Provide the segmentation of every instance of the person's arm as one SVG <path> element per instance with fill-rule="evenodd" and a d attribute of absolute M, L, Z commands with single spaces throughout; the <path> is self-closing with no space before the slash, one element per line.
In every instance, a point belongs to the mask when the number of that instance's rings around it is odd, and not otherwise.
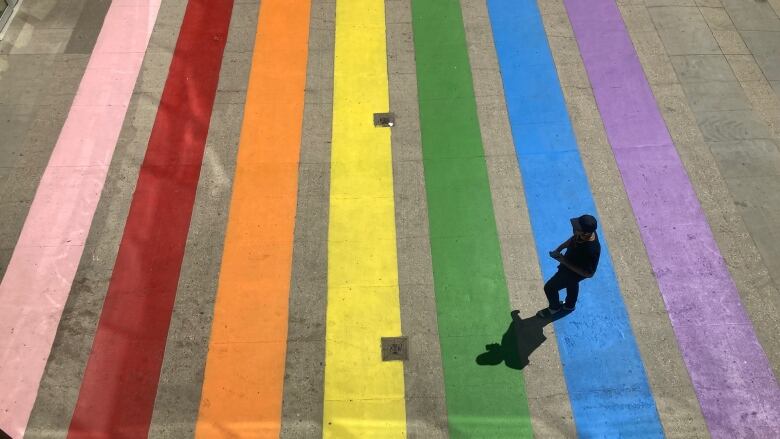
<path fill-rule="evenodd" d="M 562 250 L 568 247 L 571 242 L 573 238 L 574 237 L 571 237 L 560 245 L 552 252 L 557 253 L 558 253 Z"/>
<path fill-rule="evenodd" d="M 600 246 L 597 242 L 591 253 L 590 258 L 586 263 L 584 267 L 579 267 L 572 264 L 565 260 L 565 256 L 558 259 L 562 264 L 577 274 L 586 278 L 590 278 L 594 276 L 596 271 L 600 256 Z"/>
<path fill-rule="evenodd" d="M 558 259 L 562 264 L 577 274 L 586 278 L 589 278 L 593 276 L 593 273 L 588 273 L 584 270 L 566 261 L 565 257 L 560 257 L 562 258 Z"/>
<path fill-rule="evenodd" d="M 554 258 L 553 259 L 559 260 L 564 256 L 559 252 L 565 248 L 567 248 L 572 241 L 573 237 L 568 239 L 568 240 L 564 242 L 554 250 L 549 252 L 550 257 Z"/>

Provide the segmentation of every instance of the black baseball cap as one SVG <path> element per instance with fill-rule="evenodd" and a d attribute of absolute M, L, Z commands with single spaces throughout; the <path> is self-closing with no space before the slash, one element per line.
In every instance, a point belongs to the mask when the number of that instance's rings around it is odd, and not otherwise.
<path fill-rule="evenodd" d="M 579 217 L 569 219 L 575 231 L 580 231 L 586 233 L 590 233 L 594 232 L 597 228 L 597 223 L 596 219 L 592 216 L 587 214 Z"/>

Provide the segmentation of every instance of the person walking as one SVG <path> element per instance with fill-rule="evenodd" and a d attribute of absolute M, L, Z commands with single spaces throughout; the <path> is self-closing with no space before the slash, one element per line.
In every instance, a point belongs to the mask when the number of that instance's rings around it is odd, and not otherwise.
<path fill-rule="evenodd" d="M 592 216 L 587 214 L 570 220 L 573 228 L 573 236 L 549 253 L 552 258 L 560 262 L 557 272 L 544 284 L 544 291 L 549 303 L 549 307 L 538 312 L 537 316 L 541 318 L 549 318 L 563 310 L 569 312 L 574 311 L 579 291 L 579 282 L 594 275 L 598 265 L 601 249 L 596 230 L 598 221 Z M 562 305 L 559 298 L 559 291 L 565 288 L 567 292 L 565 301 Z M 560 253 L 565 248 L 565 254 Z"/>

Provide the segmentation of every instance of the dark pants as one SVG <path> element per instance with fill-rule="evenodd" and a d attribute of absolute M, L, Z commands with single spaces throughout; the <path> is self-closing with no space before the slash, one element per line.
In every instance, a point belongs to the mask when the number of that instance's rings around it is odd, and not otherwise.
<path fill-rule="evenodd" d="M 568 291 L 565 301 L 567 307 L 574 307 L 577 300 L 579 289 L 579 283 L 583 278 L 575 273 L 565 268 L 560 268 L 557 273 L 548 280 L 544 286 L 544 290 L 549 303 L 549 307 L 553 309 L 560 309 L 559 291 L 564 288 Z"/>

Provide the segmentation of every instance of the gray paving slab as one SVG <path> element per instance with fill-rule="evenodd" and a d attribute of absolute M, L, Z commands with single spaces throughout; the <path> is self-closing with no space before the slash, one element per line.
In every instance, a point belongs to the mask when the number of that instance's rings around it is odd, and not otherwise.
<path fill-rule="evenodd" d="M 775 178 L 775 175 L 757 175 L 746 177 L 735 177 L 727 178 L 727 182 L 735 195 L 739 195 L 740 207 L 760 210 L 765 217 L 770 218 L 780 218 L 780 211 L 774 207 L 780 205 L 780 179 Z M 778 223 L 770 221 L 766 224 L 760 224 L 760 227 Z"/>
<path fill-rule="evenodd" d="M 669 64 L 667 55 L 663 54 L 655 55 L 647 54 L 643 54 L 643 68 L 647 81 L 651 84 L 667 84 L 674 83 L 676 79 L 673 67 Z"/>
<path fill-rule="evenodd" d="M 694 0 L 644 0 L 644 4 L 648 7 L 663 6 L 695 6 Z"/>
<path fill-rule="evenodd" d="M 566 14 L 566 10 L 563 2 L 556 0 L 538 0 L 537 3 L 541 15 L 545 16 L 562 14 Z M 645 0 L 621 0 L 620 3 L 634 3 L 638 2 L 641 3 Z"/>
<path fill-rule="evenodd" d="M 226 52 L 223 56 L 223 65 L 225 69 L 236 72 L 236 75 L 221 75 L 219 79 L 217 91 L 246 91 L 247 85 L 247 80 L 242 81 L 240 78 L 247 78 L 252 64 L 246 63 L 246 59 L 251 56 L 249 53 L 241 52 Z"/>
<path fill-rule="evenodd" d="M 502 121 L 501 116 L 506 117 L 506 107 L 503 96 L 497 97 L 480 97 L 479 106 L 480 127 L 481 131 L 498 132 L 509 122 Z M 502 139 L 497 139 L 490 143 L 483 143 L 484 153 L 486 157 L 495 156 L 514 156 L 514 144 L 511 136 L 506 136 Z M 476 63 L 472 59 L 472 65 Z"/>
<path fill-rule="evenodd" d="M 719 54 L 717 55 L 691 55 L 673 56 L 669 57 L 673 65 L 678 79 L 682 83 L 716 81 L 734 81 L 736 78 L 725 56 Z"/>
<path fill-rule="evenodd" d="M 771 176 L 780 177 L 780 149 L 775 141 L 767 139 L 718 142 L 710 142 L 709 147 L 718 162 L 718 166 L 724 178 L 734 178 L 760 176 Z"/>
<path fill-rule="evenodd" d="M 145 55 L 145 69 L 139 73 L 134 89 L 135 93 L 146 93 L 150 96 L 154 96 L 158 102 L 159 100 L 161 91 L 167 78 L 173 53 L 171 52 L 150 52 Z"/>
<path fill-rule="evenodd" d="M 597 106 L 593 94 L 587 89 L 572 87 L 563 87 L 563 93 L 568 106 L 569 116 L 572 121 L 599 120 L 599 115 Z"/>
<path fill-rule="evenodd" d="M 780 236 L 776 229 L 776 224 L 780 223 L 780 201 L 775 191 L 780 190 L 780 179 L 773 175 L 768 176 L 727 178 L 727 184 L 744 219 L 747 228 L 757 247 L 768 269 L 770 275 L 777 284 L 780 279 L 780 252 L 774 243 Z M 773 309 L 777 309 L 780 302 L 775 295 L 769 303 Z M 762 340 L 765 349 L 778 348 L 778 344 L 775 340 L 771 345 Z M 768 352 L 771 360 L 773 352 Z"/>
<path fill-rule="evenodd" d="M 720 49 L 707 24 L 697 7 L 662 6 L 649 8 L 649 12 L 669 55 L 698 54 L 720 54 Z"/>
<path fill-rule="evenodd" d="M 568 20 L 568 15 L 566 14 L 565 11 L 558 13 L 552 13 L 544 15 L 545 23 L 550 23 L 545 25 L 546 29 L 546 33 L 548 37 L 559 36 L 574 38 L 573 33 L 570 26 L 567 26 Z"/>
<path fill-rule="evenodd" d="M 396 221 L 398 225 L 396 235 L 398 239 L 415 239 L 426 240 L 428 236 L 427 200 L 425 191 L 407 189 L 399 187 L 396 191 Z M 416 188 L 422 184 L 424 189 L 424 180 L 420 172 L 424 172 L 422 161 L 398 160 L 393 164 L 394 181 Z M 416 277 L 408 280 L 410 282 L 417 282 Z M 400 131 L 407 128 L 403 127 L 399 128 L 393 131 Z M 394 154 L 398 151 L 394 149 Z M 400 227 L 401 223 L 405 227 Z"/>
<path fill-rule="evenodd" d="M 480 2 L 461 1 L 477 105 L 477 109 L 484 148 L 494 210 L 511 308 L 519 311 L 523 319 L 532 316 L 547 303 L 542 288 L 543 282 L 530 229 L 530 219 L 526 206 L 522 181 L 516 157 L 503 94 L 503 85 L 493 41 L 491 25 L 485 4 Z M 575 437 L 576 433 L 560 362 L 557 343 L 552 324 L 544 326 L 546 341 L 529 357 L 530 363 L 522 370 L 534 433 L 538 437 Z M 576 68 L 576 48 L 563 38 L 555 35 L 550 37 L 559 51 L 556 56 L 563 62 Z M 561 22 L 558 15 L 547 15 L 544 21 L 560 27 Z M 574 83 L 580 85 L 588 83 L 579 77 Z M 571 31 L 563 29 L 565 35 Z"/>
<path fill-rule="evenodd" d="M 299 187 L 293 248 L 292 275 L 289 303 L 288 336 L 280 437 L 285 438 L 320 437 L 322 433 L 324 386 L 325 332 L 327 300 L 328 226 L 332 113 L 333 64 L 335 36 L 335 1 L 313 2 L 310 21 L 306 90 L 306 95 L 317 94 L 317 102 L 305 101 L 304 108 L 300 158 Z"/>
<path fill-rule="evenodd" d="M 45 166 L 45 162 L 43 165 L 33 166 L 19 166 L 11 168 L 7 182 L 0 192 L 0 200 L 5 203 L 31 202 L 33 200 L 40 178 L 43 173 Z M 27 212 L 21 212 L 22 215 L 26 217 Z M 21 230 L 21 224 L 17 228 Z M 16 229 L 16 227 L 8 229 Z"/>
<path fill-rule="evenodd" d="M 567 37 L 555 36 L 548 37 L 548 43 L 552 50 L 553 55 L 556 61 L 561 64 L 575 62 L 579 56 L 579 50 L 576 39 Z"/>
<path fill-rule="evenodd" d="M 748 139 L 763 138 L 772 138 L 772 134 L 765 122 L 760 119 L 752 110 L 736 110 L 734 111 L 707 111 L 697 112 L 696 116 L 699 124 L 699 127 L 706 141 L 718 141 Z"/>
<path fill-rule="evenodd" d="M 742 30 L 775 31 L 780 31 L 780 20 L 770 4 L 765 1 L 720 0 L 737 29 Z"/>
<path fill-rule="evenodd" d="M 722 4 L 720 0 L 695 0 L 696 5 L 703 7 L 722 7 Z"/>
<path fill-rule="evenodd" d="M 16 41 L 9 51 L 10 54 L 46 54 L 63 53 L 67 43 L 72 33 L 72 29 L 36 29 L 30 26 L 26 26 L 21 28 L 16 36 Z M 14 21 L 22 19 L 18 13 Z M 6 39 L 10 36 L 6 34 Z"/>
<path fill-rule="evenodd" d="M 157 90 L 152 93 L 134 93 L 127 111 L 123 127 L 118 138 L 117 147 L 128 152 L 123 157 L 123 165 L 131 165 L 140 166 L 145 154 L 152 127 L 156 116 L 161 90 Z"/>
<path fill-rule="evenodd" d="M 711 30 L 716 31 L 722 31 L 737 30 L 733 22 L 724 8 L 701 7 L 700 11 Z"/>
<path fill-rule="evenodd" d="M 181 339 L 169 340 L 166 349 L 166 357 L 177 365 L 175 374 L 165 374 L 160 377 L 153 421 L 148 437 L 153 438 L 173 438 L 194 437 L 193 431 L 194 421 L 191 411 L 186 409 L 199 406 L 201 392 L 200 386 L 195 386 L 191 383 L 203 383 L 203 366 L 196 360 L 203 357 L 208 340 L 193 338 L 187 340 Z"/>
<path fill-rule="evenodd" d="M 168 22 L 160 21 L 159 20 L 155 23 L 154 30 L 150 38 L 147 48 L 146 54 L 157 52 L 163 52 L 172 53 L 177 41 L 180 26 L 175 23 L 172 17 Z M 179 7 L 181 19 L 177 22 L 180 23 L 183 18 L 185 7 Z M 161 8 L 161 12 L 168 9 L 166 8 Z M 177 3 L 175 4 L 181 6 Z"/>
<path fill-rule="evenodd" d="M 740 110 L 750 110 L 752 107 L 745 94 L 739 82 L 735 81 L 728 82 L 704 82 L 688 83 L 682 84 L 691 107 L 695 111 L 717 111 Z"/>
<path fill-rule="evenodd" d="M 762 78 L 754 81 L 742 81 L 741 85 L 753 108 L 753 110 L 767 125 L 774 139 L 780 140 L 780 100 L 774 91 L 769 82 Z"/>
<path fill-rule="evenodd" d="M 94 46 L 106 14 L 111 4 L 111 0 L 98 0 L 84 2 L 83 7 L 80 8 L 77 21 L 73 25 L 73 31 L 63 51 L 64 53 L 81 54 L 90 54 Z M 69 9 L 74 5 L 70 2 L 58 2 L 58 8 L 64 8 Z"/>
<path fill-rule="evenodd" d="M 22 156 L 25 150 L 24 145 L 27 137 L 28 131 L 33 115 L 26 111 L 18 112 L 16 105 L 6 104 L 0 105 L 0 133 L 2 133 L 3 139 L 0 143 L 0 166 L 11 167 L 15 165 L 18 157 Z"/>
<path fill-rule="evenodd" d="M 689 106 L 683 90 L 680 84 L 654 85 L 654 93 L 659 106 L 671 114 L 675 114 L 675 118 L 670 119 L 666 121 L 667 128 L 676 141 L 691 142 L 695 140 L 701 139 L 701 133 L 694 113 Z"/>
<path fill-rule="evenodd" d="M 252 52 L 254 48 L 254 39 L 256 28 L 248 25 L 236 26 L 233 24 L 238 21 L 235 15 L 241 12 L 245 12 L 241 9 L 234 8 L 233 13 L 233 17 L 231 20 L 231 25 L 230 32 L 237 34 L 235 38 L 230 38 L 226 43 L 225 52 L 239 52 L 241 53 Z M 257 5 L 255 5 L 255 15 L 257 15 Z"/>
<path fill-rule="evenodd" d="M 13 227 L 5 226 L 0 229 L 0 261 L 0 276 L 4 276 L 9 262 L 13 253 L 14 246 L 19 236 L 20 227 Z M 13 225 L 23 223 L 29 210 L 31 202 L 24 200 L 16 201 L 4 201 L 0 202 L 0 209 L 2 209 L 2 215 L 3 221 Z M 3 168 L 4 181 L 13 178 L 12 168 Z"/>
<path fill-rule="evenodd" d="M 780 32 L 760 31 L 741 31 L 740 33 L 750 51 L 754 56 L 768 80 L 775 81 L 780 80 Z"/>
<path fill-rule="evenodd" d="M 26 437 L 35 438 L 65 438 L 78 395 L 84 370 L 92 344 L 94 334 L 107 289 L 139 171 L 140 158 L 145 153 L 146 143 L 139 142 L 141 138 L 148 139 L 155 113 L 157 101 L 149 101 L 146 94 L 135 93 L 131 99 L 106 180 L 87 239 L 84 252 L 80 261 L 47 364 L 28 426 Z M 185 2 L 164 2 L 162 8 L 180 7 Z M 91 20 L 81 24 L 93 26 L 102 26 L 102 20 Z M 145 60 L 140 71 L 150 67 Z M 69 56 L 84 56 L 76 54 Z"/>
<path fill-rule="evenodd" d="M 238 34 L 244 34 L 245 32 L 238 30 L 234 31 L 233 28 L 240 29 L 245 28 L 256 29 L 256 25 L 258 20 L 258 15 L 260 2 L 238 2 L 233 5 L 231 20 L 231 32 L 235 34 L 236 39 L 244 39 L 248 38 L 250 41 L 254 41 L 254 32 L 250 36 Z"/>
<path fill-rule="evenodd" d="M 642 32 L 632 32 L 632 39 L 636 52 L 641 55 L 665 55 L 666 53 L 663 43 L 655 30 Z"/>
<path fill-rule="evenodd" d="M 25 110 L 37 103 L 46 83 L 46 76 L 40 73 L 46 73 L 56 57 L 54 54 L 35 54 L 31 55 L 0 55 L 0 63 L 3 67 L 0 73 L 0 105 L 12 105 L 17 108 L 25 104 Z"/>
<path fill-rule="evenodd" d="M 750 52 L 744 42 L 739 32 L 735 31 L 719 31 L 712 31 L 713 35 L 717 41 L 722 53 L 727 54 L 749 54 Z"/>
<path fill-rule="evenodd" d="M 654 24 L 645 5 L 637 4 L 638 5 L 630 4 L 628 5 L 618 5 L 623 19 L 627 26 L 638 32 L 654 31 L 655 29 Z"/>
<path fill-rule="evenodd" d="M 399 286 L 402 333 L 409 338 L 410 348 L 409 358 L 404 364 L 404 376 L 407 428 L 407 437 L 420 438 L 448 438 L 448 424 L 440 343 L 438 334 L 437 313 L 428 228 L 428 218 L 417 97 L 417 85 L 410 0 L 389 0 L 385 5 L 387 28 L 387 44 L 390 100 L 391 111 L 402 116 L 391 130 L 396 227 Z M 394 71 L 403 71 L 406 75 L 393 75 Z"/>
<path fill-rule="evenodd" d="M 760 68 L 752 55 L 726 55 L 726 58 L 737 80 L 743 83 L 749 81 L 761 81 L 766 80 Z"/>
<path fill-rule="evenodd" d="M 44 105 L 49 105 L 55 103 L 62 103 L 69 108 L 72 98 L 75 94 L 79 86 L 90 57 L 89 54 L 56 54 L 50 67 L 50 71 L 47 80 L 55 83 L 50 84 L 45 94 L 42 95 L 39 104 Z M 59 102 L 64 99 L 67 102 Z"/>
<path fill-rule="evenodd" d="M 772 87 L 778 96 L 779 98 L 780 96 L 780 80 L 774 81 L 776 80 L 771 80 L 769 81 Z"/>
<path fill-rule="evenodd" d="M 14 168 L 4 166 L 0 166 L 0 187 L 4 187 L 13 169 Z"/>
<path fill-rule="evenodd" d="M 18 148 L 22 151 L 16 159 L 16 167 L 44 166 L 48 161 L 55 142 L 58 137 L 63 125 L 68 112 L 68 105 L 63 102 L 58 104 L 46 105 L 40 105 L 36 107 L 36 112 L 28 127 L 28 136 Z"/>
<path fill-rule="evenodd" d="M 780 72 L 780 65 L 777 60 L 780 56 L 780 34 L 777 30 L 780 20 L 769 3 L 741 2 L 729 0 L 724 3 L 727 8 L 713 9 L 719 11 L 721 19 L 723 14 L 727 15 L 736 25 L 733 30 L 717 30 L 716 19 L 708 19 L 708 23 L 721 48 L 753 108 L 754 113 L 767 124 L 776 139 L 780 139 L 780 100 L 767 80 Z M 701 12 L 707 16 L 705 9 Z"/>
<path fill-rule="evenodd" d="M 244 104 L 246 101 L 244 93 L 236 91 L 217 91 L 215 98 L 215 105 L 222 104 Z"/>

